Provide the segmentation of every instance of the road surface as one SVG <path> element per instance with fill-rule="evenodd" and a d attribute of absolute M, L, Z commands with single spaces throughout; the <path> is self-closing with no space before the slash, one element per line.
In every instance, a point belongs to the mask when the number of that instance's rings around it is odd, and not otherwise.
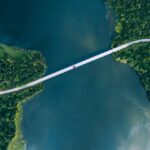
<path fill-rule="evenodd" d="M 0 91 L 0 95 L 2 95 L 10 93 L 15 92 L 31 87 L 48 80 L 57 76 L 63 74 L 67 72 L 75 69 L 82 66 L 94 61 L 101 58 L 116 52 L 124 49 L 132 45 L 139 43 L 146 42 L 150 42 L 150 39 L 141 39 L 139 40 L 133 41 L 122 45 L 115 48 L 114 48 L 102 53 L 87 59 L 72 65 L 58 71 L 48 75 L 36 80 L 21 86 L 10 89 L 4 91 Z"/>

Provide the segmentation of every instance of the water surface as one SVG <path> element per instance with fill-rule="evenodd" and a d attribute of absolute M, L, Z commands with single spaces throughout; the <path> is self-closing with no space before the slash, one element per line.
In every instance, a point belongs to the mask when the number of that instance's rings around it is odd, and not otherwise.
<path fill-rule="evenodd" d="M 109 56 L 85 66 L 62 75 L 45 83 L 45 90 L 25 105 L 24 110 L 22 126 L 24 136 L 27 141 L 27 150 L 148 150 L 149 145 L 150 133 L 149 129 L 150 125 L 150 107 L 144 91 L 140 84 L 137 76 L 128 66 L 114 62 L 110 56 Z M 10 2 L 7 0 L 1 0 L 0 11 L 1 20 L 0 21 L 0 41 L 4 43 L 10 44 L 26 48 L 36 49 L 42 52 L 45 57 L 48 67 L 47 74 L 55 71 L 73 63 L 110 48 L 112 27 L 112 21 L 108 20 L 106 8 L 102 0 L 31 0 L 13 0 Z"/>

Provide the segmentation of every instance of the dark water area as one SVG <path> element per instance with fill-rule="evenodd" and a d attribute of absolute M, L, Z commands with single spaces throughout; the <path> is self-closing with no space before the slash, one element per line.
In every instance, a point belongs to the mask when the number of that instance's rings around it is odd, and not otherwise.
<path fill-rule="evenodd" d="M 147 99 L 144 91 L 140 84 L 137 76 L 128 66 L 117 63 L 109 56 L 85 66 L 62 75 L 46 82 L 45 85 L 45 90 L 30 101 L 24 107 L 22 126 L 23 135 L 27 142 L 27 150 L 147 150 L 150 146 L 150 105 Z M 101 52 L 110 48 L 113 24 L 113 20 L 107 17 L 108 11 L 102 0 L 39 0 L 10 0 L 0 0 L 0 42 L 25 48 L 32 49 L 36 49 L 42 52 L 45 58 L 48 67 L 47 74 L 95 54 Z"/>

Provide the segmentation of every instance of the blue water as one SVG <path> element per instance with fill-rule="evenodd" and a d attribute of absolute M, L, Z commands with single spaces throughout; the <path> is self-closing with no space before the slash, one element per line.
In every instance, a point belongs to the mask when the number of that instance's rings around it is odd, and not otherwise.
<path fill-rule="evenodd" d="M 85 66 L 62 75 L 45 83 L 45 90 L 30 101 L 24 107 L 24 111 L 22 124 L 23 134 L 27 142 L 27 150 L 149 150 L 150 136 L 150 105 L 147 99 L 144 91 L 140 84 L 137 76 L 128 66 L 117 63 L 109 56 Z M 6 0 L 0 0 L 0 42 L 1 42 L 25 48 L 36 49 L 42 52 L 45 58 L 48 67 L 47 74 L 55 71 L 73 63 L 98 53 L 106 50 L 110 48 L 113 24 L 112 17 L 106 17 L 108 12 L 102 0 L 31 0 L 14 0 L 10 1 Z"/>

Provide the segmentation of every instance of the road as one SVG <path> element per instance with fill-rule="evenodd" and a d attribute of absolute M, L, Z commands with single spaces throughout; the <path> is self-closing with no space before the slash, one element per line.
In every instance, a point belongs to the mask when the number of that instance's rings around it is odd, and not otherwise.
<path fill-rule="evenodd" d="M 150 42 L 150 39 L 142 39 L 134 41 L 133 41 L 122 45 L 115 48 L 109 50 L 105 52 L 101 53 L 97 55 L 82 61 L 67 67 L 58 71 L 48 75 L 36 80 L 21 86 L 10 89 L 4 91 L 0 91 L 0 95 L 2 95 L 10 93 L 19 91 L 36 85 L 43 82 L 60 75 L 72 70 L 73 70 L 77 68 L 87 64 L 94 61 L 111 54 L 124 49 L 132 45 L 139 43 L 146 42 Z"/>

